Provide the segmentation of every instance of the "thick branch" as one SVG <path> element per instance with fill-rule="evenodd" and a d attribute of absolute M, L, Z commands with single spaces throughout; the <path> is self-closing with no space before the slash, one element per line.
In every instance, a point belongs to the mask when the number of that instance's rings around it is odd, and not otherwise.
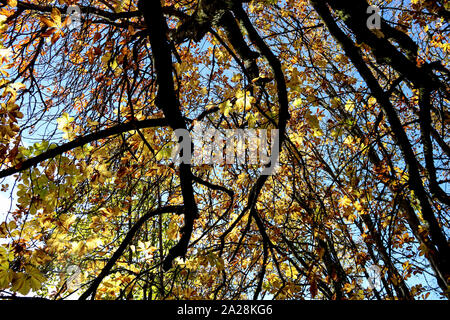
<path fill-rule="evenodd" d="M 167 36 L 168 27 L 164 17 L 160 1 L 156 0 L 145 1 L 145 0 L 139 1 L 139 10 L 143 13 L 145 21 L 149 29 L 150 41 L 158 85 L 157 104 L 162 110 L 172 129 L 186 129 L 186 125 L 181 111 L 179 102 L 175 91 L 172 70 L 171 50 Z M 182 235 L 180 240 L 169 252 L 164 262 L 163 268 L 166 270 L 170 269 L 174 259 L 178 257 L 185 257 L 193 230 L 194 222 L 198 214 L 198 209 L 194 198 L 193 181 L 190 165 L 184 163 L 180 165 L 179 172 L 180 182 L 184 205 L 185 224 L 181 231 Z"/>
<path fill-rule="evenodd" d="M 408 169 L 409 177 L 409 186 L 414 193 L 420 203 L 423 218 L 429 224 L 431 240 L 432 239 L 439 251 L 440 261 L 444 276 L 443 282 L 447 283 L 447 279 L 450 273 L 450 255 L 448 243 L 446 237 L 443 233 L 435 216 L 422 182 L 418 163 L 410 142 L 396 111 L 393 105 L 364 61 L 359 51 L 350 38 L 338 27 L 326 5 L 321 1 L 312 0 L 311 2 L 316 11 L 324 21 L 333 37 L 341 44 L 345 52 L 369 87 L 373 95 L 377 100 L 382 108 L 389 122 L 393 135 L 395 141 L 402 151 L 403 157 Z"/>
<path fill-rule="evenodd" d="M 95 294 L 99 285 L 102 281 L 109 273 L 116 262 L 123 254 L 126 249 L 133 239 L 136 233 L 139 231 L 143 224 L 151 218 L 164 213 L 170 213 L 172 212 L 180 214 L 183 209 L 183 206 L 169 206 L 167 207 L 159 208 L 154 210 L 147 213 L 139 219 L 129 231 L 124 239 L 118 248 L 97 277 L 92 283 L 88 289 L 80 296 L 79 300 L 85 300 L 92 295 L 92 298 L 95 298 Z"/>
<path fill-rule="evenodd" d="M 45 152 L 35 157 L 26 160 L 10 168 L 0 171 L 0 179 L 20 172 L 30 168 L 44 161 L 55 157 L 73 149 L 83 146 L 91 142 L 133 130 L 154 127 L 166 126 L 168 122 L 164 119 L 150 119 L 146 120 L 129 122 L 117 125 L 94 133 L 79 137 L 72 141 L 56 147 Z"/>
<path fill-rule="evenodd" d="M 140 11 L 121 12 L 117 13 L 108 11 L 93 7 L 87 6 L 79 6 L 81 13 L 88 14 L 93 14 L 107 19 L 111 21 L 122 19 L 131 18 L 140 16 Z M 61 12 L 67 12 L 68 6 L 60 7 L 23 2 L 18 0 L 17 5 L 18 10 L 22 11 L 27 10 L 51 13 L 54 8 L 57 8 Z M 6 5 L 8 1 L 4 0 L 0 0 L 0 4 Z"/>
<path fill-rule="evenodd" d="M 420 128 L 425 160 L 426 167 L 428 174 L 430 185 L 430 189 L 433 196 L 443 203 L 450 207 L 450 197 L 446 193 L 439 185 L 437 181 L 436 170 L 433 157 L 433 148 L 431 138 L 432 119 L 431 116 L 431 93 L 429 89 L 425 88 L 420 88 L 419 93 L 419 101 L 420 107 L 419 118 Z"/>

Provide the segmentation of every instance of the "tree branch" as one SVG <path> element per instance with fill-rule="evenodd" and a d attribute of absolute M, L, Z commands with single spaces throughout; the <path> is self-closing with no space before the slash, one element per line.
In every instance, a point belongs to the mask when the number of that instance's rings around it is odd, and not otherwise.
<path fill-rule="evenodd" d="M 0 179 L 20 172 L 30 168 L 44 161 L 55 157 L 73 149 L 83 146 L 91 142 L 133 130 L 154 127 L 166 126 L 168 122 L 164 119 L 146 119 L 148 120 L 137 121 L 133 121 L 117 125 L 94 133 L 79 137 L 72 141 L 56 147 L 45 152 L 35 157 L 26 160 L 17 164 L 13 167 L 0 171 Z"/>
<path fill-rule="evenodd" d="M 181 111 L 179 102 L 174 87 L 174 82 L 172 70 L 171 48 L 167 36 L 168 26 L 162 10 L 161 4 L 159 0 L 149 0 L 151 1 L 140 0 L 138 4 L 139 9 L 142 13 L 149 31 L 151 48 L 154 61 L 154 65 L 157 77 L 158 91 L 156 100 L 158 107 L 162 110 L 172 129 L 186 129 L 186 125 Z M 170 249 L 163 265 L 164 270 L 170 270 L 173 260 L 178 257 L 185 257 L 194 226 L 194 222 L 198 215 L 198 209 L 194 198 L 193 181 L 190 164 L 181 163 L 179 170 L 179 175 L 182 195 L 185 208 L 185 224 L 181 230 L 182 235 L 180 240 L 174 247 Z"/>
<path fill-rule="evenodd" d="M 145 222 L 151 218 L 164 213 L 169 213 L 173 212 L 179 214 L 180 214 L 183 209 L 183 206 L 170 206 L 166 207 L 160 208 L 154 210 L 147 213 L 139 219 L 129 231 L 124 239 L 118 248 L 97 277 L 92 283 L 88 289 L 80 296 L 79 300 L 85 300 L 92 295 L 93 300 L 98 287 L 102 281 L 109 273 L 112 268 L 115 264 L 117 260 L 121 257 L 126 249 L 133 239 L 135 235 L 140 229 Z"/>

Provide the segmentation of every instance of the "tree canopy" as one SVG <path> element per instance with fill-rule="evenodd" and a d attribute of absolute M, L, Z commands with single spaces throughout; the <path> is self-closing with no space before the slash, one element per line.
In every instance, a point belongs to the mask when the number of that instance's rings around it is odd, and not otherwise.
<path fill-rule="evenodd" d="M 48 299 L 318 299 L 448 299 L 450 292 L 449 206 L 450 115 L 449 106 L 449 3 L 443 0 L 377 1 L 357 0 L 162 0 L 0 0 L 0 179 L 2 208 L 0 226 L 0 296 L 7 299 L 30 294 Z M 191 132 L 198 123 L 216 130 L 279 130 L 278 167 L 272 176 L 260 173 L 265 166 L 252 163 L 174 163 L 172 155 L 177 145 L 173 132 L 182 129 Z"/>

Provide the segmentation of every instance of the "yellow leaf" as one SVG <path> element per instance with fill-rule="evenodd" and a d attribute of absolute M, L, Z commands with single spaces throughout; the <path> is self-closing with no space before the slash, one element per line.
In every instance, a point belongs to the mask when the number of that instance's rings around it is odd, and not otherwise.
<path fill-rule="evenodd" d="M 369 108 L 370 107 L 372 107 L 375 103 L 376 105 L 377 100 L 373 97 L 370 97 L 368 101 Z"/>
<path fill-rule="evenodd" d="M 101 164 L 101 165 L 97 167 L 97 169 L 99 173 L 100 176 L 99 179 L 100 182 L 104 182 L 106 180 L 104 179 L 110 178 L 112 177 L 112 173 L 108 170 L 107 164 Z"/>
<path fill-rule="evenodd" d="M 59 123 L 58 127 L 60 130 L 65 131 L 68 129 L 68 125 L 74 120 L 74 118 L 70 117 L 68 113 L 64 112 L 60 118 L 58 120 L 57 118 L 58 125 Z"/>
<path fill-rule="evenodd" d="M 233 106 L 231 102 L 229 101 L 228 101 L 221 103 L 219 106 L 220 111 L 224 114 L 225 117 L 228 117 L 230 112 L 231 111 Z"/>
<path fill-rule="evenodd" d="M 303 104 L 303 100 L 300 98 L 298 98 L 294 100 L 293 105 L 295 107 L 299 107 Z"/>
<path fill-rule="evenodd" d="M 51 18 L 59 29 L 61 26 L 61 15 L 60 11 L 56 8 L 54 8 L 52 9 Z"/>
<path fill-rule="evenodd" d="M 37 291 L 41 288 L 42 284 L 46 279 L 40 272 L 39 270 L 33 267 L 29 266 L 25 268 L 28 275 L 28 279 L 29 285 L 33 291 Z"/>
<path fill-rule="evenodd" d="M 339 201 L 339 205 L 342 207 L 346 207 L 350 205 L 352 202 L 345 194 Z"/>
<path fill-rule="evenodd" d="M 86 246 L 88 250 L 91 250 L 96 249 L 101 242 L 99 238 L 93 236 L 93 237 L 88 238 L 86 241 Z"/>
<path fill-rule="evenodd" d="M 114 7 L 114 11 L 117 13 L 119 13 L 123 11 L 123 5 L 124 5 L 123 1 L 118 1 Z"/>
<path fill-rule="evenodd" d="M 362 215 L 367 214 L 367 212 L 364 207 L 360 202 L 361 201 L 357 201 L 353 203 L 353 204 L 355 208 L 361 216 Z"/>
<path fill-rule="evenodd" d="M 11 93 L 11 101 L 9 102 L 14 102 L 17 96 L 17 91 L 23 89 L 27 88 L 26 87 L 24 84 L 20 83 L 11 83 L 13 84 L 9 84 L 4 91 L 3 95 L 4 97 L 7 93 Z"/>
<path fill-rule="evenodd" d="M 71 138 L 72 126 L 70 125 L 72 121 L 73 123 L 74 118 L 69 116 L 69 114 L 65 112 L 64 112 L 61 117 L 57 119 L 58 126 L 59 127 L 57 128 L 65 133 L 63 137 L 64 139 L 68 139 Z"/>
<path fill-rule="evenodd" d="M 5 289 L 9 287 L 9 285 L 13 278 L 13 271 L 7 268 L 0 267 L 0 290 L 3 289 Z"/>
<path fill-rule="evenodd" d="M 231 81 L 237 83 L 237 82 L 241 82 L 242 80 L 242 75 L 238 73 L 239 74 L 235 74 L 232 78 Z"/>
<path fill-rule="evenodd" d="M 354 136 L 347 136 L 343 143 L 345 145 L 349 146 L 353 146 L 353 145 L 355 141 L 356 140 L 352 137 Z"/>
<path fill-rule="evenodd" d="M 346 102 L 345 109 L 348 113 L 349 112 L 353 111 L 355 107 L 355 103 L 353 101 L 349 100 Z"/>
<path fill-rule="evenodd" d="M 29 292 L 31 288 L 30 283 L 27 278 L 27 275 L 24 273 L 15 273 L 12 282 L 13 286 L 12 286 L 11 290 L 15 292 L 18 292 L 23 295 L 27 295 Z"/>
<path fill-rule="evenodd" d="M 177 239 L 178 231 L 178 225 L 176 220 L 174 219 L 170 221 L 169 226 L 167 230 L 168 239 L 173 240 Z"/>
<path fill-rule="evenodd" d="M 81 242 L 74 242 L 72 245 L 72 252 L 77 255 L 80 256 L 82 256 L 87 252 L 88 248 L 85 242 L 83 241 L 79 241 Z"/>
<path fill-rule="evenodd" d="M 47 27 L 52 28 L 56 28 L 57 26 L 53 21 L 44 17 L 41 17 L 41 22 L 43 22 Z"/>
<path fill-rule="evenodd" d="M 17 7 L 17 0 L 7 0 L 7 4 L 12 7 Z"/>
<path fill-rule="evenodd" d="M 252 97 L 250 92 L 245 92 L 241 90 L 238 90 L 236 94 L 237 101 L 236 102 L 236 109 L 242 112 L 243 110 L 248 111 L 251 109 L 252 105 L 255 101 L 255 97 Z"/>

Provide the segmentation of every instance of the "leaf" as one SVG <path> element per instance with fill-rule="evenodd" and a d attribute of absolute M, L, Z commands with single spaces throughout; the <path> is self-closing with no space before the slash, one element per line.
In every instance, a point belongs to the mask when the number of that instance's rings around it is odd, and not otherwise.
<path fill-rule="evenodd" d="M 0 290 L 8 288 L 13 278 L 13 271 L 0 265 Z"/>
<path fill-rule="evenodd" d="M 355 107 L 355 103 L 353 101 L 349 100 L 348 100 L 345 105 L 345 109 L 348 113 L 349 112 L 353 111 Z"/>
<path fill-rule="evenodd" d="M 320 129 L 319 121 L 317 116 L 312 114 L 310 110 L 308 110 L 305 115 L 305 118 L 310 127 L 314 129 Z"/>
<path fill-rule="evenodd" d="M 66 112 L 64 112 L 62 116 L 58 119 L 57 120 L 58 124 L 59 124 L 58 128 L 63 131 L 67 129 L 67 126 L 75 119 L 71 117 L 70 117 L 68 113 Z"/>
<path fill-rule="evenodd" d="M 11 93 L 11 99 L 10 103 L 15 101 L 17 96 L 17 92 L 20 90 L 25 89 L 26 87 L 24 84 L 20 83 L 10 83 L 12 84 L 8 84 L 8 85 L 4 91 L 3 95 L 4 97 L 7 93 Z"/>
<path fill-rule="evenodd" d="M 77 241 L 79 242 L 75 242 L 72 244 L 72 248 L 71 252 L 72 252 L 78 256 L 80 257 L 84 255 L 85 255 L 88 250 L 88 248 L 85 242 L 83 241 Z"/>
<path fill-rule="evenodd" d="M 41 17 L 41 21 L 48 27 L 51 28 L 55 28 L 58 26 L 53 21 L 45 17 Z M 53 31 L 50 32 L 53 33 Z"/>
<path fill-rule="evenodd" d="M 228 101 L 221 103 L 219 106 L 219 108 L 222 114 L 224 114 L 225 117 L 228 117 L 233 107 L 233 104 L 229 101 Z"/>
<path fill-rule="evenodd" d="M 57 119 L 58 127 L 58 129 L 64 132 L 65 133 L 63 137 L 65 139 L 69 139 L 71 136 L 72 128 L 71 123 L 73 122 L 74 118 L 70 116 L 69 115 L 67 112 L 64 112 L 61 117 Z"/>
<path fill-rule="evenodd" d="M 98 237 L 94 236 L 90 236 L 86 241 L 86 246 L 88 251 L 90 251 L 95 249 L 101 244 L 101 240 Z"/>
<path fill-rule="evenodd" d="M 60 11 L 56 8 L 53 8 L 51 14 L 51 18 L 54 22 L 57 28 L 61 28 L 62 23 L 61 22 L 61 15 Z"/>
<path fill-rule="evenodd" d="M 29 285 L 33 291 L 37 291 L 38 290 L 42 287 L 42 283 L 46 282 L 46 278 L 41 274 L 39 270 L 33 267 L 27 266 L 26 269 L 28 276 Z"/>
<path fill-rule="evenodd" d="M 310 293 L 312 298 L 315 298 L 317 296 L 318 292 L 318 287 L 317 282 L 314 278 L 310 283 L 310 289 L 309 287 Z"/>
<path fill-rule="evenodd" d="M 13 53 L 11 49 L 9 48 L 1 48 L 0 51 L 0 61 L 1 63 L 5 63 L 8 62 L 13 55 Z"/>
<path fill-rule="evenodd" d="M 17 7 L 17 0 L 7 0 L 7 4 L 12 7 Z"/>
<path fill-rule="evenodd" d="M 241 90 L 238 90 L 236 94 L 237 101 L 236 102 L 236 109 L 241 112 L 251 110 L 252 106 L 252 105 L 255 101 L 255 99 L 251 94 L 249 91 L 245 92 Z"/>
<path fill-rule="evenodd" d="M 352 202 L 345 194 L 344 196 L 340 198 L 339 202 L 338 202 L 341 207 L 347 207 L 351 205 L 352 203 Z"/>
<path fill-rule="evenodd" d="M 27 295 L 31 289 L 31 285 L 26 274 L 21 272 L 19 273 L 15 273 L 12 280 L 12 285 L 11 290 L 17 292 L 18 292 L 23 295 Z"/>
<path fill-rule="evenodd" d="M 178 235 L 179 227 L 177 222 L 176 219 L 172 219 L 169 224 L 169 226 L 167 230 L 167 235 L 170 240 L 176 240 Z"/>
<path fill-rule="evenodd" d="M 303 104 L 303 100 L 300 98 L 296 98 L 298 99 L 295 99 L 292 105 L 297 108 L 301 106 Z"/>

